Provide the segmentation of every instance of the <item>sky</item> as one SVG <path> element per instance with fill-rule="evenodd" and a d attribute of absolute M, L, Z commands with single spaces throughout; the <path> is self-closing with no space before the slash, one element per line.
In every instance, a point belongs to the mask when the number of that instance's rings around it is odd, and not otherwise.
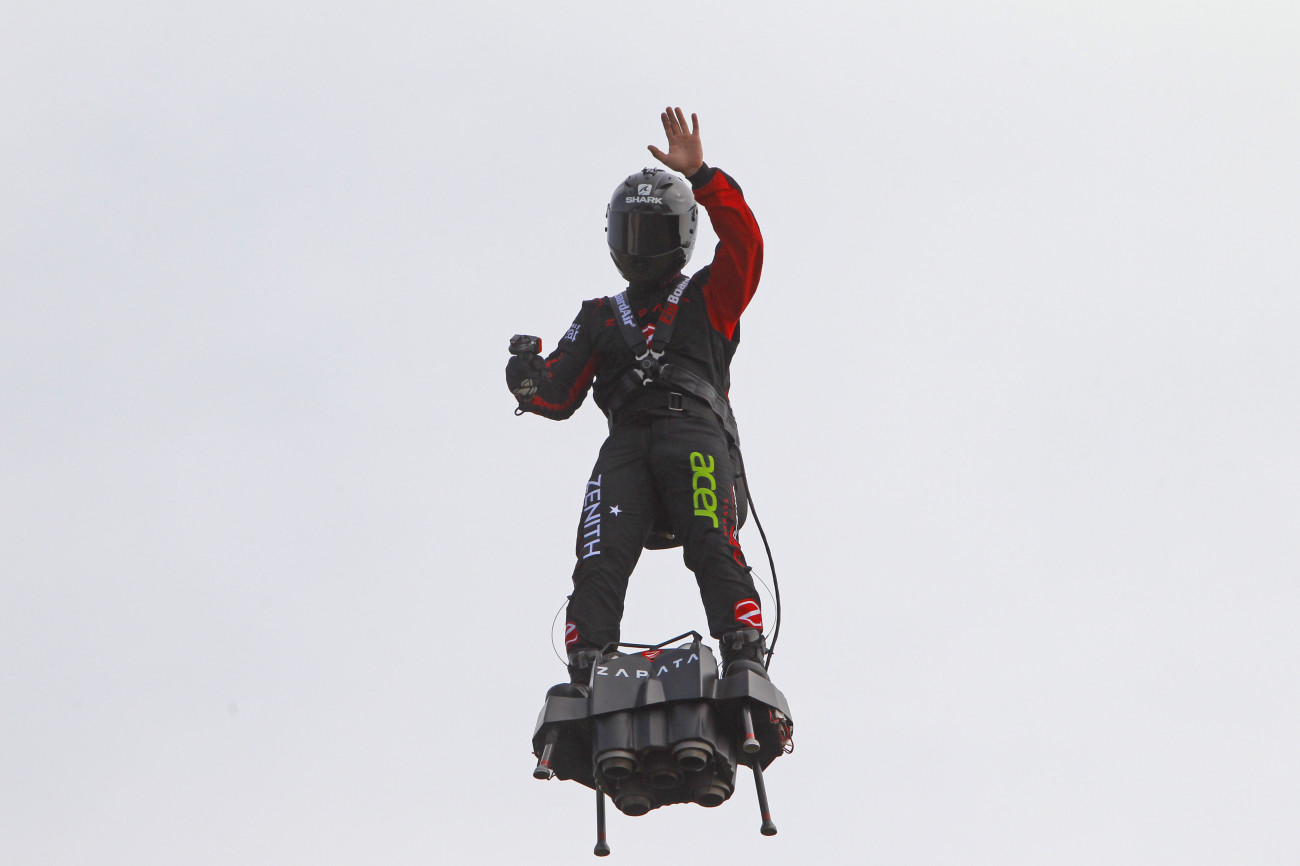
<path fill-rule="evenodd" d="M 502 374 L 510 335 L 531 332 L 553 347 L 582 302 L 620 289 L 603 242 L 604 206 L 616 182 L 651 161 L 666 104 L 699 114 L 706 159 L 739 180 L 765 234 L 765 269 L 731 370 L 755 504 L 773 548 L 785 611 L 772 675 L 793 709 L 796 749 L 766 773 L 777 837 L 763 838 L 749 779 L 718 810 L 676 805 L 634 820 L 610 810 L 610 842 L 618 862 L 753 860 L 898 864 L 1293 864 L 1300 855 L 1299 541 L 1299 268 L 1300 12 L 1292 2 L 1003 0 L 655 6 L 586 2 L 441 4 L 12 2 L 0 16 L 0 858 L 5 864 L 570 863 L 592 856 L 593 796 L 577 783 L 533 781 L 530 737 L 546 688 L 566 677 L 554 649 L 584 485 L 605 428 L 592 404 L 564 423 L 515 416 Z M 649 644 L 705 625 L 693 578 L 674 551 L 645 554 L 631 583 L 623 636 Z M 763 581 L 773 582 L 752 522 L 740 538 Z M 691 266 L 708 263 L 707 231 Z"/>

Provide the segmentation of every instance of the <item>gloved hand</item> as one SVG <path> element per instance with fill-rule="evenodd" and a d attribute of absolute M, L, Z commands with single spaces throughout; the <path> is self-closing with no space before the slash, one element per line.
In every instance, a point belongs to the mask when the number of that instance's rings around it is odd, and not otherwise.
<path fill-rule="evenodd" d="M 507 384 L 512 393 L 522 402 L 536 394 L 541 380 L 545 364 L 542 358 L 536 354 L 515 355 L 510 358 L 506 367 L 506 374 Z"/>

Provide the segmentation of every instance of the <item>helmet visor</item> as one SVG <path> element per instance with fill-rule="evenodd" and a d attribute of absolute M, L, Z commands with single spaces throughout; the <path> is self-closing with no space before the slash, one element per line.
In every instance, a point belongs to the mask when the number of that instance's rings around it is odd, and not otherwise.
<path fill-rule="evenodd" d="M 631 256 L 650 256 L 662 254 L 684 245 L 680 230 L 681 218 L 678 214 L 665 214 L 633 212 L 611 214 L 608 225 L 608 242 L 611 249 Z"/>

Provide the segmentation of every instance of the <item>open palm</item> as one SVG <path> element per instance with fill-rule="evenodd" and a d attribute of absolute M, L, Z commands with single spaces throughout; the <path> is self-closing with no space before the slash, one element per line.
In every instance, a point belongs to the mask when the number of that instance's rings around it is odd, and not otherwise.
<path fill-rule="evenodd" d="M 653 156 L 669 168 L 679 172 L 688 177 L 695 173 L 703 164 L 703 154 L 697 115 L 691 114 L 691 129 L 687 130 L 685 117 L 680 107 L 674 109 L 669 107 L 660 115 L 668 142 L 668 152 L 666 153 L 653 145 L 648 147 Z"/>

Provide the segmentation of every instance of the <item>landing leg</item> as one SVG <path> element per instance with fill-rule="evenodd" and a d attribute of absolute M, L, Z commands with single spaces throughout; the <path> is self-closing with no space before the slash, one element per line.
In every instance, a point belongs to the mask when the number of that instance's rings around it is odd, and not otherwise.
<path fill-rule="evenodd" d="M 743 705 L 741 710 L 744 738 L 742 744 L 742 751 L 747 754 L 752 755 L 760 751 L 761 746 L 755 735 L 751 712 L 749 705 Z"/>
<path fill-rule="evenodd" d="M 757 759 L 754 760 L 753 767 L 755 786 L 759 803 L 762 821 L 760 832 L 766 836 L 772 836 L 777 834 L 777 828 L 771 818 L 762 771 Z"/>
<path fill-rule="evenodd" d="M 611 852 L 606 837 L 605 798 L 603 793 L 598 787 L 596 791 L 597 803 L 597 841 L 593 852 L 595 856 L 601 857 L 608 856 Z"/>
<path fill-rule="evenodd" d="M 558 727 L 550 730 L 544 743 L 542 753 L 533 772 L 534 778 L 541 780 L 549 780 L 554 774 L 550 764 L 558 734 Z"/>

